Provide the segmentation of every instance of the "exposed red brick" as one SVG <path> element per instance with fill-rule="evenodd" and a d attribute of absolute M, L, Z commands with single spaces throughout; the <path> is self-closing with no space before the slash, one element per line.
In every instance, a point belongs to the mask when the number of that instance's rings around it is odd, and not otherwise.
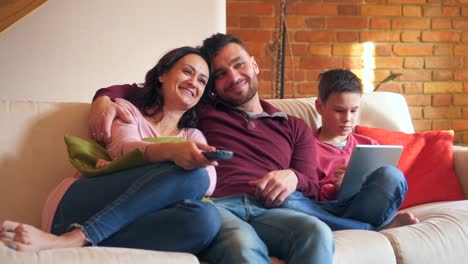
<path fill-rule="evenodd" d="M 320 55 L 324 56 L 331 55 L 332 50 L 332 46 L 330 45 L 309 45 L 308 50 L 308 54 L 311 55 Z"/>
<path fill-rule="evenodd" d="M 261 28 L 266 29 L 264 28 L 268 28 L 275 29 L 278 22 L 277 22 L 276 18 L 272 17 L 261 17 Z"/>
<path fill-rule="evenodd" d="M 432 129 L 435 130 L 451 130 L 452 126 L 452 121 L 450 120 L 433 120 L 432 123 Z"/>
<path fill-rule="evenodd" d="M 459 80 L 468 81 L 468 69 L 464 70 L 458 70 L 454 72 L 454 80 Z"/>
<path fill-rule="evenodd" d="M 338 8 L 338 15 L 343 16 L 359 16 L 361 12 L 361 10 L 359 6 L 357 5 L 339 5 Z"/>
<path fill-rule="evenodd" d="M 335 18 L 328 18 L 328 28 L 333 29 L 367 29 L 368 27 L 368 19 L 365 17 L 339 17 Z"/>
<path fill-rule="evenodd" d="M 448 81 L 453 80 L 453 71 L 449 70 L 434 70 L 433 73 L 432 79 L 435 81 Z"/>
<path fill-rule="evenodd" d="M 305 17 L 297 16 L 287 16 L 286 18 L 286 22 L 287 26 L 289 29 L 294 28 L 304 28 L 306 25 L 305 21 Z"/>
<path fill-rule="evenodd" d="M 460 38 L 460 33 L 458 32 L 444 31 L 438 32 L 440 31 L 432 31 L 430 32 L 422 32 L 422 41 L 427 42 L 459 42 Z"/>
<path fill-rule="evenodd" d="M 415 83 L 416 82 L 412 82 L 408 83 L 404 83 L 403 85 L 403 89 L 405 94 L 421 94 L 423 93 L 423 89 L 422 84 L 421 82 Z"/>
<path fill-rule="evenodd" d="M 306 17 L 305 22 L 306 27 L 310 29 L 322 29 L 326 28 L 326 19 L 322 17 L 323 18 L 310 18 Z"/>
<path fill-rule="evenodd" d="M 372 42 L 399 42 L 400 38 L 400 33 L 391 31 L 389 32 L 374 31 L 372 32 L 361 32 L 360 35 L 360 41 L 363 42 L 371 41 Z"/>
<path fill-rule="evenodd" d="M 396 44 L 398 45 L 394 45 L 393 52 L 398 56 L 427 56 L 432 55 L 432 49 L 433 49 L 432 45 L 402 45 Z"/>
<path fill-rule="evenodd" d="M 447 7 L 443 7 L 442 10 L 442 15 L 445 16 L 452 17 L 461 15 L 460 14 L 460 8 L 455 6 L 449 6 Z"/>
<path fill-rule="evenodd" d="M 342 60 L 341 58 L 331 57 L 306 57 L 301 60 L 301 67 L 311 69 L 325 69 L 342 68 L 343 66 Z"/>
<path fill-rule="evenodd" d="M 456 106 L 468 106 L 468 95 L 455 95 L 453 98 L 453 104 Z M 464 109 L 467 110 L 468 110 L 468 109 Z M 466 113 L 468 113 L 467 111 Z"/>
<path fill-rule="evenodd" d="M 426 69 L 427 68 L 436 68 L 449 69 L 458 68 L 462 67 L 463 63 L 463 62 L 462 58 L 458 57 L 426 57 L 425 62 Z"/>
<path fill-rule="evenodd" d="M 332 55 L 337 56 L 362 56 L 364 51 L 363 46 L 359 43 L 354 43 L 352 44 L 337 44 L 333 46 Z"/>
<path fill-rule="evenodd" d="M 400 6 L 390 5 L 375 5 L 367 4 L 361 6 L 361 14 L 364 16 L 374 16 L 378 17 L 387 16 L 401 16 L 401 10 Z"/>
<path fill-rule="evenodd" d="M 412 5 L 410 6 L 403 6 L 403 16 L 407 16 L 420 17 L 422 14 L 422 10 L 421 6 Z"/>
<path fill-rule="evenodd" d="M 452 126 L 454 127 L 451 127 L 455 130 L 468 130 L 468 122 L 465 120 L 459 119 L 457 120 L 453 120 Z"/>
<path fill-rule="evenodd" d="M 380 29 L 384 30 L 386 29 L 390 29 L 390 19 L 388 18 L 372 18 L 370 21 L 370 28 L 373 29 Z"/>
<path fill-rule="evenodd" d="M 427 106 L 431 105 L 431 96 L 429 95 L 423 95 L 420 94 L 416 95 L 405 95 L 405 97 L 406 101 L 409 106 Z"/>
<path fill-rule="evenodd" d="M 404 31 L 406 32 L 402 32 L 401 37 L 402 42 L 420 42 L 421 40 L 421 32 L 419 31 Z"/>
<path fill-rule="evenodd" d="M 468 45 L 456 45 L 454 48 L 454 55 L 455 55 L 459 56 L 457 55 L 467 56 L 468 54 Z"/>
<path fill-rule="evenodd" d="M 295 14 L 300 15 L 305 15 L 310 16 L 308 15 L 325 16 L 334 16 L 338 15 L 338 10 L 336 5 L 326 4 L 315 4 L 303 3 L 299 3 L 294 6 L 295 10 Z"/>
<path fill-rule="evenodd" d="M 405 60 L 404 61 L 403 66 L 405 68 L 414 68 L 419 69 L 424 67 L 424 58 L 416 57 L 407 57 L 403 59 Z"/>
<path fill-rule="evenodd" d="M 399 78 L 399 80 L 404 81 L 430 81 L 432 76 L 431 71 L 427 70 L 416 70 L 406 69 L 402 69 L 397 72 L 402 73 L 402 74 Z"/>
<path fill-rule="evenodd" d="M 458 18 L 453 20 L 453 28 L 457 30 L 468 30 L 468 21 L 467 17 L 462 17 L 464 18 Z"/>
<path fill-rule="evenodd" d="M 425 107 L 423 110 L 423 117 L 429 119 L 453 119 L 460 118 L 461 116 L 461 111 L 459 108 L 441 107 Z"/>
<path fill-rule="evenodd" d="M 401 69 L 403 60 L 402 58 L 395 57 L 391 58 L 383 57 L 376 57 L 375 60 L 376 67 L 382 69 Z"/>
<path fill-rule="evenodd" d="M 453 55 L 453 48 L 454 48 L 453 44 L 436 44 L 438 45 L 434 45 L 434 50 L 433 48 L 434 55 L 438 56 L 443 55 Z"/>
<path fill-rule="evenodd" d="M 422 111 L 422 107 L 415 107 L 409 106 L 409 109 L 410 115 L 415 123 L 417 121 L 415 120 L 421 119 L 423 116 Z"/>
<path fill-rule="evenodd" d="M 388 0 L 388 3 L 393 4 L 397 3 L 402 4 L 425 4 L 426 2 L 426 0 Z"/>
<path fill-rule="evenodd" d="M 429 94 L 437 94 L 435 93 L 442 94 L 447 93 L 449 94 L 454 93 L 458 93 L 462 92 L 463 88 L 462 83 L 460 82 L 451 81 L 445 82 L 437 82 L 433 81 L 435 82 L 427 82 L 423 84 L 424 89 L 424 93 Z"/>
<path fill-rule="evenodd" d="M 439 6 L 428 6 L 423 8 L 423 15 L 427 17 L 431 17 L 442 16 L 442 8 Z"/>
<path fill-rule="evenodd" d="M 343 68 L 348 69 L 362 69 L 363 67 L 363 62 L 361 58 L 359 57 L 346 57 L 344 58 L 343 59 Z"/>
<path fill-rule="evenodd" d="M 435 95 L 433 96 L 432 97 L 432 105 L 435 106 L 450 106 L 452 102 L 452 95 Z"/>
<path fill-rule="evenodd" d="M 388 45 L 384 44 L 382 45 L 376 45 L 375 48 L 375 56 L 391 56 L 393 54 L 392 51 L 392 45 Z"/>
<path fill-rule="evenodd" d="M 452 19 L 448 18 L 433 18 L 431 24 L 431 28 L 434 29 L 438 30 L 443 29 L 451 29 L 452 27 Z"/>
<path fill-rule="evenodd" d="M 359 38 L 359 34 L 357 32 L 353 32 L 346 31 L 342 32 L 337 32 L 337 41 L 340 42 L 354 42 L 358 41 Z"/>
<path fill-rule="evenodd" d="M 391 22 L 391 25 L 392 29 L 416 29 L 420 30 L 429 29 L 430 27 L 430 19 L 428 18 L 393 18 Z"/>
<path fill-rule="evenodd" d="M 335 41 L 336 39 L 336 32 L 330 31 L 297 31 L 295 35 L 295 40 L 299 42 L 328 42 Z"/>
<path fill-rule="evenodd" d="M 241 17 L 240 22 L 240 27 L 245 29 L 248 28 L 259 28 L 261 25 L 261 21 L 260 17 L 256 16 L 247 16 L 245 17 Z"/>
<path fill-rule="evenodd" d="M 274 8 L 273 4 L 268 3 L 236 2 L 228 1 L 227 4 L 227 8 L 231 14 L 246 15 L 274 15 Z"/>
<path fill-rule="evenodd" d="M 413 124 L 415 129 L 415 131 L 428 131 L 432 129 L 432 125 L 431 127 L 432 121 L 430 120 L 413 120 Z"/>

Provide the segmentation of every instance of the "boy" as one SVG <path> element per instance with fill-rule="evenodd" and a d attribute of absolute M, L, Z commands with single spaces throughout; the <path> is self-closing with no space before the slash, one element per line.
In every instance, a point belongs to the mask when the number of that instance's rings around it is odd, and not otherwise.
<path fill-rule="evenodd" d="M 341 187 L 342 180 L 353 149 L 356 144 L 379 144 L 372 139 L 352 132 L 357 120 L 362 90 L 361 80 L 352 71 L 341 69 L 333 69 L 319 75 L 319 94 L 316 103 L 316 109 L 322 117 L 322 126 L 313 134 L 317 140 L 317 169 L 320 189 L 319 201 L 314 201 L 295 192 L 285 201 L 284 206 L 288 208 L 300 211 L 316 216 L 328 224 L 333 230 L 352 229 L 359 229 L 378 230 L 417 223 L 418 219 L 410 213 L 396 213 L 402 202 L 407 190 L 406 179 L 400 170 L 393 166 L 384 166 L 374 171 L 368 176 L 359 193 L 347 200 L 337 202 L 336 197 Z"/>

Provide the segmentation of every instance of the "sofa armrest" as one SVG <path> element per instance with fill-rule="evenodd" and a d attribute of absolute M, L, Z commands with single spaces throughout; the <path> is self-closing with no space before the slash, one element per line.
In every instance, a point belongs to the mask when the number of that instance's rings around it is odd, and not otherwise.
<path fill-rule="evenodd" d="M 465 199 L 468 199 L 468 147 L 458 146 L 453 146 L 454 162 L 454 169 L 457 176 L 462 187 L 465 197 Z"/>

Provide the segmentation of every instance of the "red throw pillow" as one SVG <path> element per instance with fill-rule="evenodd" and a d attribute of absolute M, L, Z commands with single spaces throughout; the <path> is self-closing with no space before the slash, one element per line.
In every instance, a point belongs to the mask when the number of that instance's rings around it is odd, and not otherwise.
<path fill-rule="evenodd" d="M 408 184 L 408 192 L 400 209 L 430 202 L 460 200 L 464 199 L 464 195 L 457 177 L 453 169 L 453 154 L 452 147 L 454 135 L 452 131 L 429 131 L 410 134 L 394 131 L 390 131 L 383 129 L 360 126 L 356 126 L 355 133 L 364 135 L 374 139 L 383 145 L 403 145 L 404 148 L 399 162 L 397 166 L 405 174 Z"/>

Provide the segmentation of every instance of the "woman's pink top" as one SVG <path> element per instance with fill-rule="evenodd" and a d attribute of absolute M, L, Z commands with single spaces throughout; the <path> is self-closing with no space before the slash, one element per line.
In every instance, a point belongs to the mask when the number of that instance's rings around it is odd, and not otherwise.
<path fill-rule="evenodd" d="M 121 156 L 137 148 L 144 152 L 147 146 L 154 143 L 142 141 L 143 138 L 154 137 L 161 137 L 151 124 L 146 120 L 138 109 L 131 103 L 123 99 L 116 99 L 115 102 L 128 110 L 132 117 L 132 122 L 128 124 L 118 119 L 113 122 L 111 131 L 112 141 L 106 148 L 113 159 Z M 42 214 L 42 230 L 50 232 L 52 223 L 57 207 L 65 193 L 73 182 L 85 176 L 77 172 L 74 176 L 66 178 L 50 193 L 44 207 Z M 193 141 L 207 144 L 206 139 L 200 130 L 192 128 L 181 129 L 179 134 L 173 137 L 183 137 L 187 141 Z M 210 185 L 205 195 L 208 196 L 213 193 L 216 183 L 216 172 L 213 166 L 206 166 L 210 180 Z"/>

